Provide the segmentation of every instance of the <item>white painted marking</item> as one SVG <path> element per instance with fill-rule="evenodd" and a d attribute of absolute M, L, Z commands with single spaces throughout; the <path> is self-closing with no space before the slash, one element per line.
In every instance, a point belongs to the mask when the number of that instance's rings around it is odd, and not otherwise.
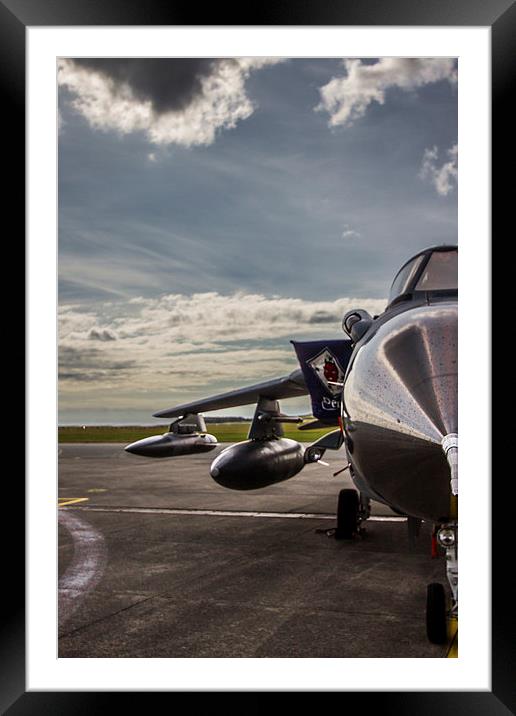
<path fill-rule="evenodd" d="M 66 509 L 68 510 L 115 513 L 158 514 L 182 515 L 205 516 L 245 517 L 260 518 L 279 518 L 302 519 L 331 520 L 336 520 L 335 514 L 315 513 L 271 512 L 243 511 L 196 509 L 153 508 L 127 507 L 104 507 L 84 506 L 82 507 L 70 507 Z M 406 522 L 406 518 L 398 516 L 371 516 L 368 521 L 387 522 Z"/>
<path fill-rule="evenodd" d="M 73 539 L 74 547 L 74 553 L 71 563 L 63 576 L 59 579 L 58 590 L 58 614 L 59 626 L 63 625 L 75 611 L 86 594 L 94 588 L 99 581 L 103 573 L 106 561 L 106 549 L 104 539 L 100 533 L 90 525 L 77 516 L 69 513 L 69 508 L 61 508 L 58 512 L 58 520 L 70 533 Z"/>

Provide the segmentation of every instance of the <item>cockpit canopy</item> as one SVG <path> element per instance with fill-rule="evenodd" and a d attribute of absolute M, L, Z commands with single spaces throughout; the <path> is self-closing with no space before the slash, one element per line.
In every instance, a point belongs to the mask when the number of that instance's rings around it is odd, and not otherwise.
<path fill-rule="evenodd" d="M 439 246 L 427 249 L 419 253 L 404 264 L 394 279 L 390 291 L 388 305 L 398 300 L 409 298 L 417 292 L 438 292 L 449 291 L 453 293 L 458 291 L 458 251 L 457 246 Z"/>

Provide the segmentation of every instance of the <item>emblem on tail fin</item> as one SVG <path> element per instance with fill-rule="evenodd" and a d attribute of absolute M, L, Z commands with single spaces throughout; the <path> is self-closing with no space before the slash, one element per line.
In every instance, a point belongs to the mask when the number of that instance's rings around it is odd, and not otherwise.
<path fill-rule="evenodd" d="M 313 370 L 328 391 L 334 395 L 339 394 L 342 390 L 344 376 L 344 372 L 338 360 L 327 347 L 321 352 L 306 362 Z"/>

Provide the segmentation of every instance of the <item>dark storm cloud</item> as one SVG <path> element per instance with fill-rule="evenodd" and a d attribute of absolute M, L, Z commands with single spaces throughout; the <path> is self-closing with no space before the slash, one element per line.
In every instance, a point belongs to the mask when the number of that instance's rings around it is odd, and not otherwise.
<path fill-rule="evenodd" d="M 144 58 L 138 59 L 82 58 L 72 60 L 76 65 L 99 73 L 112 80 L 117 85 L 125 84 L 129 85 L 135 97 L 141 101 L 151 101 L 154 111 L 158 113 L 180 110 L 189 105 L 194 97 L 202 93 L 202 79 L 212 73 L 216 67 L 218 60 L 197 58 Z"/>

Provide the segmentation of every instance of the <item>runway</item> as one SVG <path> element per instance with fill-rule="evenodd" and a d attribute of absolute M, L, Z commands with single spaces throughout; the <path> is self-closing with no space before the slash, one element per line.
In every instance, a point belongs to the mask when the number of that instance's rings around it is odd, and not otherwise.
<path fill-rule="evenodd" d="M 414 551 L 409 550 L 406 523 L 383 506 L 373 502 L 373 520 L 367 523 L 366 535 L 351 542 L 337 541 L 326 533 L 333 527 L 338 491 L 351 483 L 345 473 L 333 478 L 332 474 L 346 462 L 342 452 L 324 455 L 330 466 L 310 465 L 289 481 L 252 492 L 233 492 L 219 486 L 209 477 L 209 465 L 219 450 L 206 454 L 155 460 L 126 454 L 121 444 L 63 444 L 59 446 L 59 657 L 299 657 L 355 658 L 360 657 L 447 657 L 450 645 L 434 646 L 425 639 L 425 615 L 426 583 L 445 580 L 444 558 L 430 560 L 430 525 L 424 525 Z"/>

